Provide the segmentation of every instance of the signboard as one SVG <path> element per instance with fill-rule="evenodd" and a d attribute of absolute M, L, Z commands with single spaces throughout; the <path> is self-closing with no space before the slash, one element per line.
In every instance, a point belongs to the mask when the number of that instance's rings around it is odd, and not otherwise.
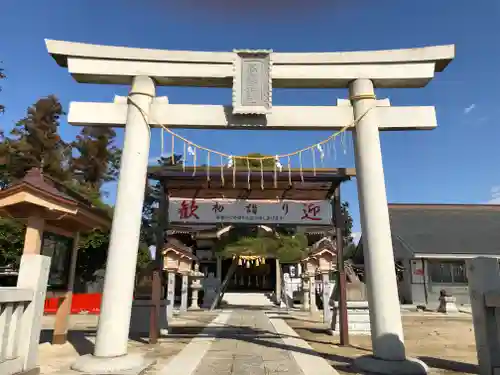
<path fill-rule="evenodd" d="M 236 58 L 234 64 L 233 97 L 233 114 L 248 115 L 260 115 L 267 114 L 271 108 L 271 97 L 272 93 L 271 76 L 271 51 L 267 50 L 235 50 Z"/>
<path fill-rule="evenodd" d="M 332 215 L 330 202 L 325 200 L 309 201 L 293 201 L 289 200 L 277 201 L 244 200 L 226 199 L 195 199 L 169 198 L 169 220 L 173 223 L 194 223 L 205 224 L 228 223 L 269 224 L 322 225 L 331 225 L 331 219 Z"/>

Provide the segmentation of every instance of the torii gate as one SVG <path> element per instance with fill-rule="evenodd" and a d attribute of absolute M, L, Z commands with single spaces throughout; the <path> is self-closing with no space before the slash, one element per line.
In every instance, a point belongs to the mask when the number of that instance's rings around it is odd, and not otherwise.
<path fill-rule="evenodd" d="M 118 99 L 113 103 L 71 103 L 68 116 L 70 124 L 85 126 L 113 126 L 126 128 L 102 303 L 94 356 L 80 359 L 73 368 L 86 372 L 99 372 L 137 368 L 146 365 L 145 360 L 126 356 L 136 262 L 150 143 L 150 127 L 159 127 L 159 123 L 170 128 L 318 130 L 338 130 L 359 119 L 353 129 L 355 157 L 372 332 L 373 356 L 359 359 L 357 363 L 361 368 L 391 373 L 424 373 L 426 366 L 406 359 L 388 212 L 379 135 L 379 131 L 398 130 L 432 129 L 437 126 L 434 107 L 391 107 L 388 100 L 377 101 L 373 88 L 420 88 L 430 82 L 436 72 L 442 72 L 454 56 L 454 45 L 395 50 L 321 53 L 273 53 L 267 50 L 242 50 L 230 52 L 204 52 L 157 50 L 107 46 L 47 40 L 47 49 L 61 67 L 65 67 L 78 82 L 131 85 L 129 100 Z M 154 98 L 157 86 L 233 87 L 233 106 L 169 104 L 167 98 Z M 340 100 L 337 106 L 271 106 L 272 88 L 349 88 L 349 100 Z"/>

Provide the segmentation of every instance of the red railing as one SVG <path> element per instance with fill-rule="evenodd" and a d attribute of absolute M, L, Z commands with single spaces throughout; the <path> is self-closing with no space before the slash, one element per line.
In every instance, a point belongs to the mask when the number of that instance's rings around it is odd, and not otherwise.
<path fill-rule="evenodd" d="M 101 304 L 102 294 L 94 293 L 92 294 L 74 294 L 72 298 L 71 310 L 71 314 L 78 314 L 83 313 L 94 314 L 98 315 L 100 312 L 100 308 Z M 51 298 L 47 298 L 45 301 L 44 312 L 46 314 L 55 314 L 58 308 L 61 297 L 55 297 Z"/>

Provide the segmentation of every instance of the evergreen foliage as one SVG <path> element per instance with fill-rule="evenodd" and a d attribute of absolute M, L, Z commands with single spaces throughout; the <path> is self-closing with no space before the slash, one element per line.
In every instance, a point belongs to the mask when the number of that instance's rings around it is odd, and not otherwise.
<path fill-rule="evenodd" d="M 57 97 L 51 95 L 37 101 L 27 109 L 26 116 L 16 123 L 10 134 L 0 133 L 0 188 L 5 188 L 23 178 L 27 171 L 34 167 L 40 168 L 44 174 L 53 178 L 66 187 L 86 197 L 94 206 L 107 210 L 112 216 L 112 208 L 102 200 L 104 193 L 102 187 L 104 183 L 117 179 L 121 151 L 115 144 L 116 133 L 111 129 L 84 128 L 73 142 L 64 142 L 59 135 L 59 123 L 64 111 Z M 105 267 L 109 238 L 109 232 L 95 231 L 81 235 L 77 267 L 77 277 L 83 282 L 93 280 L 95 271 Z M 1 217 L 0 222 L 0 264 L 18 263 L 23 250 L 25 229 L 22 224 L 10 218 Z M 138 267 L 143 268 L 151 261 L 147 244 L 141 242 L 138 259 Z M 0 69 L 0 78 L 4 77 Z"/>
<path fill-rule="evenodd" d="M 283 230 L 271 233 L 260 230 L 258 226 L 256 227 L 243 226 L 241 227 L 236 227 L 225 233 L 215 246 L 215 251 L 224 257 L 243 256 L 247 255 L 266 256 L 274 257 L 285 263 L 291 263 L 296 262 L 305 256 L 307 249 L 307 239 L 305 235 L 301 234 L 290 234 Z"/>

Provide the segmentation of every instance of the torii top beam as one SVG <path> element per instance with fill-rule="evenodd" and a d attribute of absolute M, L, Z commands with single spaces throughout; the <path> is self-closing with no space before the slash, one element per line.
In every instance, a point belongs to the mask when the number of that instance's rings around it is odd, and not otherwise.
<path fill-rule="evenodd" d="M 51 40 L 46 40 L 47 49 L 60 66 L 66 67 L 76 80 L 83 83 L 130 84 L 133 76 L 144 75 L 154 78 L 157 85 L 173 86 L 232 87 L 234 72 L 233 62 L 236 58 L 236 52 L 212 52 L 159 50 L 99 45 Z M 315 53 L 272 53 L 272 71 L 271 76 L 274 88 L 346 88 L 350 81 L 360 78 L 370 78 L 376 87 L 385 88 L 423 87 L 434 77 L 434 73 L 443 71 L 450 61 L 454 58 L 455 50 L 454 44 L 420 48 L 373 51 Z"/>

